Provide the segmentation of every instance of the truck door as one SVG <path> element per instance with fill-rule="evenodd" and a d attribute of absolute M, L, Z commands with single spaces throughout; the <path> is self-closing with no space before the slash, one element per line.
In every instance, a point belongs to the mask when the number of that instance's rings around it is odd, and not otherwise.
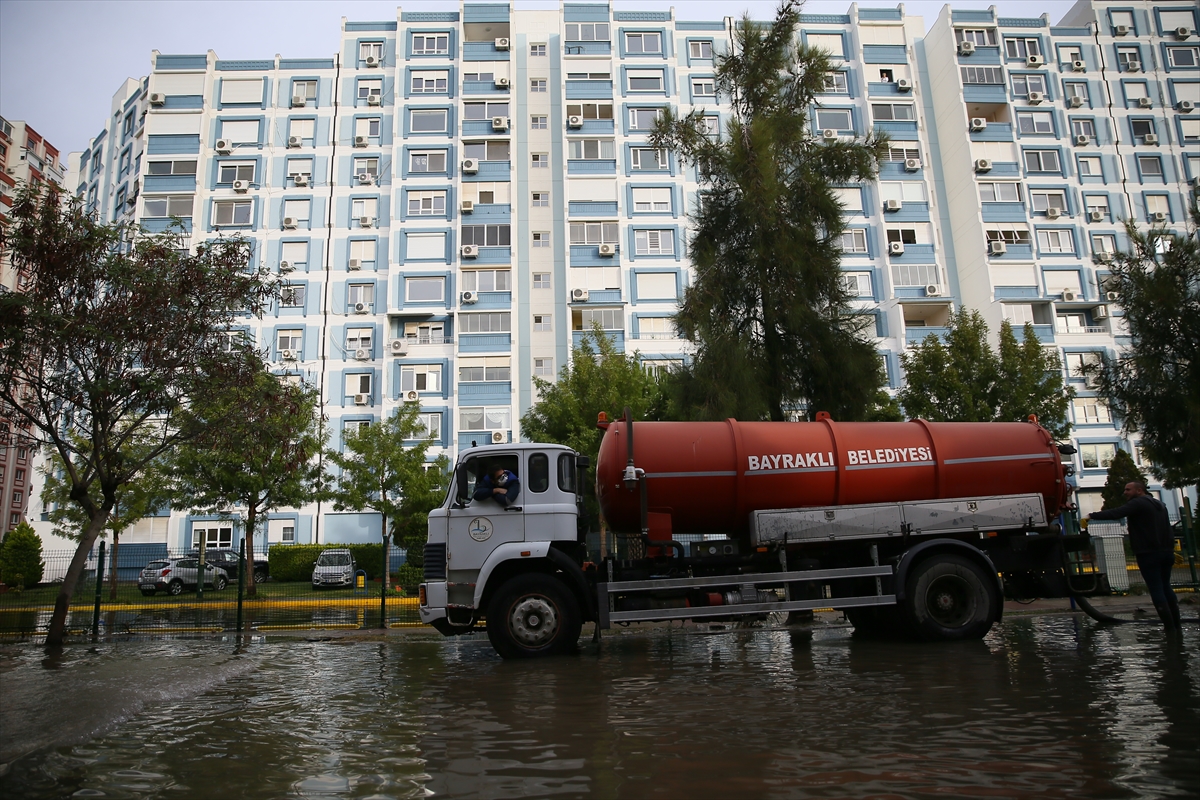
<path fill-rule="evenodd" d="M 500 451 L 469 459 L 465 465 L 470 499 L 465 508 L 448 508 L 448 569 L 453 573 L 464 571 L 478 571 L 494 549 L 503 543 L 524 541 L 525 531 L 523 507 L 527 499 L 527 488 L 519 454 Z M 475 500 L 473 496 L 476 487 L 496 466 L 501 466 L 515 474 L 521 483 L 521 490 L 514 504 L 505 509 L 493 499 Z M 458 574 L 450 579 L 473 580 L 473 576 Z"/>
<path fill-rule="evenodd" d="M 577 538 L 577 512 L 575 490 L 575 457 L 573 453 L 535 452 L 528 453 L 525 511 L 525 532 L 527 541 L 573 540 Z"/>

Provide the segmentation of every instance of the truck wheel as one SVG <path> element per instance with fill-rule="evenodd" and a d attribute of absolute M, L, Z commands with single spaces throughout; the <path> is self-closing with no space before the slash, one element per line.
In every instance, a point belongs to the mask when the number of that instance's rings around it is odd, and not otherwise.
<path fill-rule="evenodd" d="M 518 575 L 504 583 L 493 597 L 487 608 L 487 630 L 490 642 L 500 656 L 507 659 L 524 658 L 567 652 L 575 646 L 581 631 L 582 619 L 576 599 L 556 578 L 542 574 Z"/>
<path fill-rule="evenodd" d="M 993 624 L 993 611 L 999 603 L 993 583 L 982 569 L 972 561 L 957 555 L 935 555 L 917 565 L 907 581 L 906 615 L 913 631 L 919 638 L 930 641 L 975 639 L 982 638 Z"/>

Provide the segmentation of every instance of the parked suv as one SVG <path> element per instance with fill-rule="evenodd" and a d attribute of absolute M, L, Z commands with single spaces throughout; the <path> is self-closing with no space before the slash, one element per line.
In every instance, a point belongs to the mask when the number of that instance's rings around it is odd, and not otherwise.
<path fill-rule="evenodd" d="M 154 595 L 158 591 L 165 591 L 171 595 L 180 595 L 187 589 L 196 587 L 199 563 L 197 558 L 186 557 L 162 559 L 150 562 L 139 574 L 139 588 L 144 596 Z M 204 574 L 204 584 L 218 591 L 224 589 L 228 582 L 228 574 L 222 569 L 206 562 Z"/>
<path fill-rule="evenodd" d="M 352 552 L 348 549 L 327 549 L 321 553 L 314 565 L 312 576 L 312 584 L 314 590 L 324 587 L 350 587 L 354 585 L 356 567 Z"/>
<path fill-rule="evenodd" d="M 206 562 L 225 570 L 230 580 L 237 580 L 238 574 L 239 556 L 236 551 L 227 549 L 206 549 L 205 556 Z M 267 560 L 255 557 L 253 573 L 255 583 L 263 583 L 269 576 L 269 565 Z M 198 550 L 193 550 L 191 556 L 198 558 L 199 554 Z"/>

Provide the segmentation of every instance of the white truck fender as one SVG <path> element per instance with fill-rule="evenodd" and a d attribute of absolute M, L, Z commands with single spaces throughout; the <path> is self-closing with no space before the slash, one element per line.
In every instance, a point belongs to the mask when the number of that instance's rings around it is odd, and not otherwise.
<path fill-rule="evenodd" d="M 550 541 L 540 542 L 508 542 L 497 547 L 488 557 L 481 568 L 477 578 L 473 604 L 476 609 L 480 608 L 481 600 L 489 578 L 494 569 L 502 562 L 510 560 L 531 560 L 547 557 L 550 547 Z"/>

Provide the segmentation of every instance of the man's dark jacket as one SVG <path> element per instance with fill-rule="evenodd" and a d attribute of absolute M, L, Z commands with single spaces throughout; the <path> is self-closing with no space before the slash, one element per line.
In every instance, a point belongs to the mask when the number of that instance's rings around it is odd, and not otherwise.
<path fill-rule="evenodd" d="M 1166 507 L 1159 501 L 1147 495 L 1137 495 L 1121 507 L 1105 511 L 1094 512 L 1088 516 L 1094 520 L 1104 520 L 1127 519 L 1131 548 L 1135 554 L 1153 552 L 1174 551 L 1174 542 Z"/>

